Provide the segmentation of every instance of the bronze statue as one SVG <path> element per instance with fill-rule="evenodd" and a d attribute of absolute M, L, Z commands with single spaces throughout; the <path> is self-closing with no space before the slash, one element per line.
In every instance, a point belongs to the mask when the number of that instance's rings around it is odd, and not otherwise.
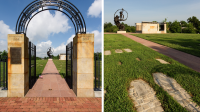
<path fill-rule="evenodd" d="M 51 49 L 51 46 L 49 49 L 48 47 L 47 54 L 51 60 L 53 52 Z"/>
<path fill-rule="evenodd" d="M 119 29 L 119 31 L 124 31 L 125 30 L 125 26 L 122 24 L 120 24 L 119 20 L 120 22 L 119 17 L 117 14 L 116 17 L 114 19 L 115 24 Z"/>
<path fill-rule="evenodd" d="M 115 24 L 119 29 L 119 31 L 124 31 L 125 30 L 125 26 L 124 25 L 120 23 L 120 21 L 124 21 L 128 18 L 128 14 L 123 8 L 121 9 L 117 10 L 114 15 L 114 20 Z M 125 11 L 127 13 L 127 17 L 125 20 L 124 17 L 123 12 Z M 121 10 L 120 13 L 120 18 L 117 14 L 115 17 L 116 12 L 119 12 L 117 11 Z"/>
<path fill-rule="evenodd" d="M 124 10 L 120 11 L 120 20 L 123 20 L 124 18 L 123 11 Z"/>

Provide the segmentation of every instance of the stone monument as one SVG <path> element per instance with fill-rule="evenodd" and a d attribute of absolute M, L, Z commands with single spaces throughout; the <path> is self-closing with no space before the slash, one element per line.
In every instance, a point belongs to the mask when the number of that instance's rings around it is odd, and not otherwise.
<path fill-rule="evenodd" d="M 8 34 L 8 71 L 8 97 L 24 97 L 28 91 L 29 89 L 29 60 L 28 49 L 28 45 L 29 39 L 23 34 Z"/>
<path fill-rule="evenodd" d="M 77 34 L 73 39 L 73 55 L 72 57 L 73 61 L 73 90 L 77 97 L 94 97 L 94 34 Z"/>
<path fill-rule="evenodd" d="M 122 9 L 119 9 L 115 12 L 115 14 L 114 14 L 114 22 L 116 26 L 119 28 L 119 31 L 117 31 L 117 33 L 126 33 L 126 31 L 125 31 L 125 26 L 124 25 L 120 23 L 120 21 L 126 21 L 128 17 L 128 14 L 127 11 L 126 11 L 122 8 Z M 127 16 L 125 20 L 123 12 L 126 12 L 127 13 Z M 120 16 L 116 15 L 117 12 L 120 11 L 119 13 L 120 14 Z M 120 10 L 121 10 L 121 11 Z M 115 15 L 116 15 L 116 16 Z"/>

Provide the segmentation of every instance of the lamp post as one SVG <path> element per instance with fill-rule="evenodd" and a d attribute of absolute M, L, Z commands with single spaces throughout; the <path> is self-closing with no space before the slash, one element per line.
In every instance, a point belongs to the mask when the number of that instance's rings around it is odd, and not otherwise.
<path fill-rule="evenodd" d="M 181 34 L 182 32 L 182 25 L 181 27 Z M 181 21 L 180 24 L 181 26 Z"/>

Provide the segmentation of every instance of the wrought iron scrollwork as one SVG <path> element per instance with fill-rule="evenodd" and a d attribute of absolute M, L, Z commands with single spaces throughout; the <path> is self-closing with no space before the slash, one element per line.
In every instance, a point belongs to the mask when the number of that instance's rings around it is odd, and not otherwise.
<path fill-rule="evenodd" d="M 75 34 L 81 33 L 79 34 L 85 34 L 86 32 L 86 25 L 83 17 L 81 13 L 73 4 L 66 0 L 35 0 L 25 7 L 18 18 L 15 31 L 16 34 L 26 34 L 29 23 L 34 16 L 43 11 L 50 10 L 54 10 L 59 11 L 65 14 L 65 15 L 69 17 L 69 18 L 72 22 L 74 26 L 75 30 Z M 50 6 L 55 6 L 53 7 L 48 7 Z"/>

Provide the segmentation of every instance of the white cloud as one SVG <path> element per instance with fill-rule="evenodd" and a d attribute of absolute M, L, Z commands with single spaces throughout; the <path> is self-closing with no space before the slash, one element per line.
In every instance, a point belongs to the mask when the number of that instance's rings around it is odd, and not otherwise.
<path fill-rule="evenodd" d="M 57 55 L 61 53 L 66 53 L 66 44 L 62 43 L 61 45 L 55 48 L 54 49 L 54 55 Z"/>
<path fill-rule="evenodd" d="M 68 20 L 69 20 L 65 15 L 58 11 L 55 11 L 55 15 L 52 14 L 48 11 L 44 11 L 38 14 L 34 17 L 33 18 L 30 22 L 27 31 L 27 36 L 29 37 L 30 41 L 34 41 L 33 42 L 42 40 L 47 39 L 50 34 L 54 34 L 63 33 L 67 32 L 71 27 L 70 25 L 69 27 Z"/>
<path fill-rule="evenodd" d="M 49 57 L 47 55 L 47 51 L 49 47 L 51 47 L 53 51 L 53 55 L 56 56 L 61 53 L 65 53 L 66 51 L 65 52 L 66 48 L 66 44 L 64 43 L 63 43 L 59 46 L 55 48 L 56 47 L 52 47 L 52 43 L 49 39 L 48 41 L 39 43 L 36 45 L 36 47 L 37 51 L 36 49 L 37 54 L 36 52 L 37 57 Z"/>
<path fill-rule="evenodd" d="M 97 17 L 101 17 L 102 7 L 102 0 L 95 0 L 91 5 L 88 10 L 87 16 L 88 14 L 88 16 Z"/>
<path fill-rule="evenodd" d="M 66 45 L 70 43 L 72 40 L 73 42 L 73 38 L 76 36 L 74 35 L 73 35 L 67 40 L 67 44 Z"/>
<path fill-rule="evenodd" d="M 95 30 L 90 33 L 94 33 L 94 52 L 103 52 L 101 51 L 102 47 L 102 32 L 97 31 L 99 30 Z"/>
<path fill-rule="evenodd" d="M 45 57 L 43 56 L 47 57 L 47 50 L 50 46 L 51 48 L 52 42 L 49 40 L 45 42 L 42 42 L 36 45 L 36 56 L 39 57 Z"/>
<path fill-rule="evenodd" d="M 37 51 L 36 49 L 37 55 L 37 57 L 47 57 L 47 49 L 50 47 L 52 47 L 52 49 L 54 50 L 53 55 L 56 56 L 61 53 L 66 53 L 66 45 L 72 41 L 74 40 L 72 39 L 76 36 L 74 35 L 72 35 L 67 41 L 66 43 L 64 42 L 60 45 L 57 47 L 53 47 L 52 46 L 52 42 L 49 40 L 45 42 L 42 42 L 36 45 L 37 47 Z M 90 33 L 94 33 L 94 52 L 101 52 L 102 46 L 102 32 L 97 31 L 99 30 L 95 30 L 91 32 L 87 32 Z"/>
<path fill-rule="evenodd" d="M 91 32 L 86 32 L 89 33 L 94 33 L 94 52 L 101 52 L 102 46 L 102 32 L 97 31 L 99 30 L 95 30 Z M 73 35 L 67 40 L 67 44 L 71 42 L 72 40 L 73 42 L 73 38 L 76 36 L 74 35 Z"/>
<path fill-rule="evenodd" d="M 0 41 L 0 51 L 4 51 L 5 49 L 7 52 L 7 41 L 1 40 Z"/>
<path fill-rule="evenodd" d="M 14 34 L 15 32 L 10 29 L 9 26 L 4 23 L 3 20 L 0 20 L 0 39 L 7 39 L 7 35 L 10 34 Z"/>
<path fill-rule="evenodd" d="M 15 32 L 10 29 L 9 26 L 4 23 L 3 20 L 0 20 L 0 51 L 6 50 L 7 52 L 7 35 L 10 34 L 14 34 Z"/>

